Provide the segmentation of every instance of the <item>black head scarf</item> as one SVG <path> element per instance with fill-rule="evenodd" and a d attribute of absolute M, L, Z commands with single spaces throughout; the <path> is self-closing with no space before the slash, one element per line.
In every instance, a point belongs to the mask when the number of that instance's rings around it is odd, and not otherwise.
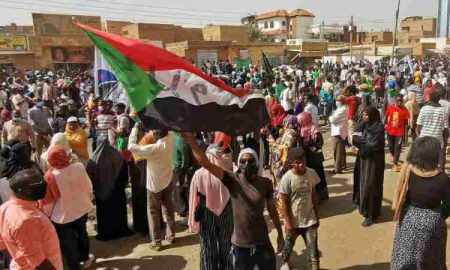
<path fill-rule="evenodd" d="M 33 167 L 34 163 L 30 160 L 29 150 L 27 145 L 22 143 L 16 143 L 10 148 L 9 156 L 6 160 L 4 167 L 2 171 L 2 177 L 11 178 L 16 173 L 22 170 L 28 169 Z"/>

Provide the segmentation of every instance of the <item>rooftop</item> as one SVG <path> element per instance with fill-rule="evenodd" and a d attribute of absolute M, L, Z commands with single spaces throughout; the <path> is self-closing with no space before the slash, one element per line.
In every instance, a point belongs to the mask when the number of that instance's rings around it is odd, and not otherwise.
<path fill-rule="evenodd" d="M 285 10 L 279 10 L 273 11 L 257 14 L 256 19 L 261 20 L 259 19 L 264 19 L 280 17 L 295 17 L 299 16 L 306 17 L 315 17 L 313 14 L 303 9 L 297 9 L 289 12 Z"/>

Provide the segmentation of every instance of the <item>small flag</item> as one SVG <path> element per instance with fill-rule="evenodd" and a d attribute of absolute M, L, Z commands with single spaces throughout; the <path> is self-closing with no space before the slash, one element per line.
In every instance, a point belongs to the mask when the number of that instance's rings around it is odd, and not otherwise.
<path fill-rule="evenodd" d="M 150 129 L 168 129 L 176 131 L 221 131 L 231 135 L 245 134 L 260 128 L 269 122 L 269 118 L 264 98 L 261 94 L 255 94 L 242 90 L 234 89 L 218 78 L 213 77 L 206 74 L 183 59 L 161 48 L 129 38 L 103 32 L 80 23 L 76 24 L 83 29 L 104 58 L 128 95 L 131 105 L 137 112 L 144 125 Z"/>
<path fill-rule="evenodd" d="M 266 55 L 262 51 L 263 64 L 263 68 L 265 72 L 268 77 L 274 77 L 273 70 L 273 69 Z"/>

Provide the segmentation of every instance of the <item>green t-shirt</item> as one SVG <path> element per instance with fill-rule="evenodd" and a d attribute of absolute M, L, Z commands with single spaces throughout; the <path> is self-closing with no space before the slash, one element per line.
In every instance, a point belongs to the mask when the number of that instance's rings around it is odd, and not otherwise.
<path fill-rule="evenodd" d="M 293 217 L 292 224 L 293 228 L 307 228 L 317 224 L 317 217 L 316 217 L 313 205 L 312 194 L 314 187 L 320 182 L 320 178 L 314 170 L 307 168 L 305 175 L 296 175 L 290 170 L 283 176 L 278 187 L 278 191 L 282 194 L 289 195 Z"/>

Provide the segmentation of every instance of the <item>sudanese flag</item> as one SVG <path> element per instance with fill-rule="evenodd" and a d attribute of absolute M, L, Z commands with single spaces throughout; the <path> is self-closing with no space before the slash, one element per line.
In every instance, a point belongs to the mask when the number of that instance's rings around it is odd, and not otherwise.
<path fill-rule="evenodd" d="M 246 91 L 233 89 L 218 78 L 207 75 L 185 60 L 161 48 L 132 39 L 100 31 L 85 25 L 77 23 L 79 27 L 83 28 L 88 36 L 99 50 L 110 66 L 115 75 L 127 93 L 132 107 L 136 110 L 145 127 L 149 129 L 168 129 L 176 131 L 221 131 L 231 135 L 237 135 L 247 133 L 260 128 L 270 122 L 264 98 L 261 94 L 253 94 Z"/>

